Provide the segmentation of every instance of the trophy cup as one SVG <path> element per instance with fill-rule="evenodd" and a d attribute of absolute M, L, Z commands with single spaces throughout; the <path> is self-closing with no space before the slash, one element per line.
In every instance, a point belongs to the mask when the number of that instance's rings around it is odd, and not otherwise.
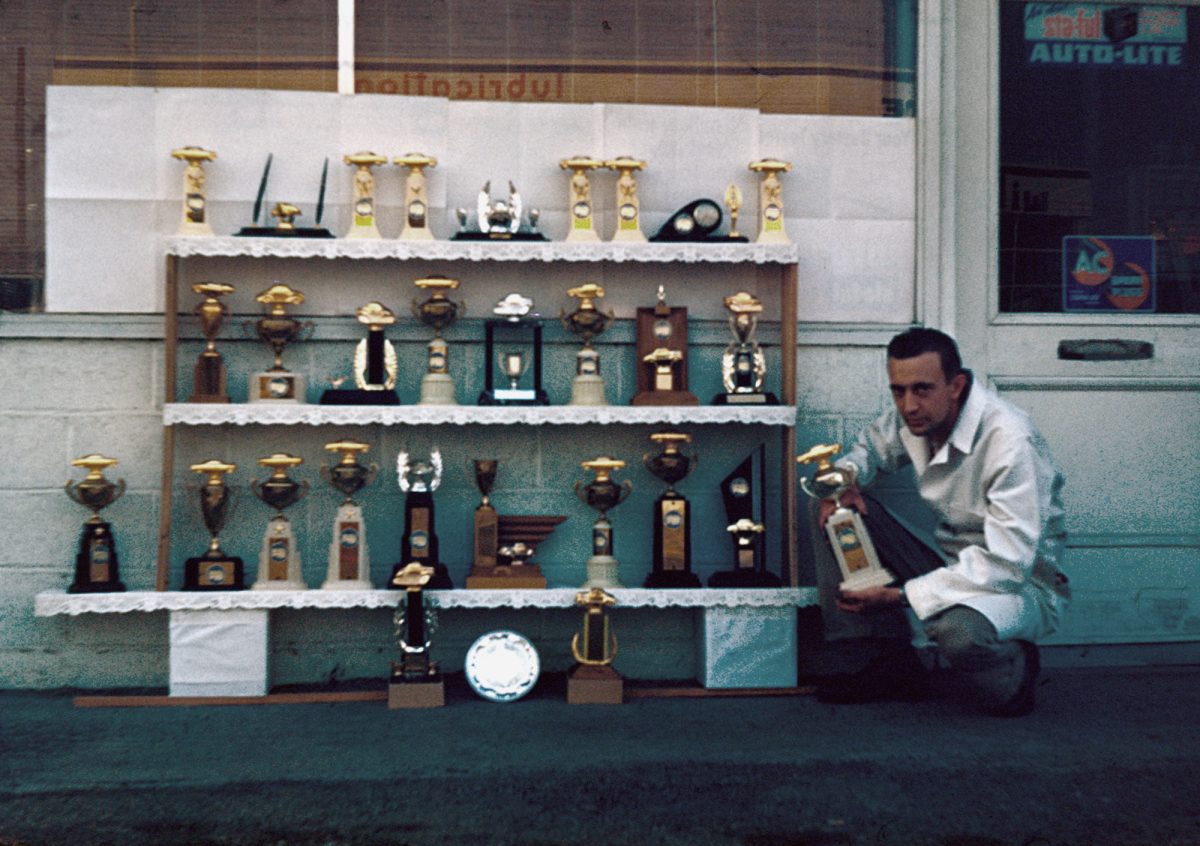
<path fill-rule="evenodd" d="M 204 295 L 205 299 L 195 307 L 194 312 L 199 319 L 201 328 L 206 340 L 206 345 L 194 367 L 193 393 L 189 398 L 190 403 L 226 403 L 231 402 L 226 390 L 226 372 L 221 354 L 216 348 L 215 339 L 223 321 L 229 314 L 228 308 L 219 298 L 234 292 L 234 286 L 212 282 L 192 284 L 192 289 L 195 293 Z"/>
<path fill-rule="evenodd" d="M 302 323 L 286 314 L 286 306 L 304 303 L 304 295 L 286 285 L 277 283 L 257 296 L 256 301 L 267 307 L 267 313 L 256 321 L 247 324 L 248 328 L 255 329 L 258 338 L 267 344 L 274 352 L 274 363 L 270 370 L 255 374 L 250 381 L 249 402 L 301 403 L 306 401 L 306 381 L 302 375 L 291 373 L 282 366 L 281 355 L 286 346 L 307 330 L 310 334 L 316 325 L 309 321 Z"/>
<path fill-rule="evenodd" d="M 452 240 L 508 240 L 547 241 L 546 237 L 537 229 L 540 213 L 536 208 L 528 211 L 528 225 L 524 224 L 522 199 L 514 184 L 509 180 L 509 195 L 507 199 L 492 199 L 490 195 L 490 179 L 482 187 L 477 197 L 476 210 L 476 230 L 468 229 L 468 211 L 464 208 L 457 208 L 456 213 L 460 227 Z"/>
<path fill-rule="evenodd" d="M 251 587 L 255 590 L 305 590 L 307 586 L 303 579 L 300 554 L 290 522 L 284 515 L 284 509 L 296 503 L 308 493 L 309 485 L 308 481 L 296 482 L 287 475 L 288 469 L 304 463 L 302 458 L 282 453 L 258 459 L 258 464 L 271 470 L 272 474 L 266 481 L 252 480 L 250 486 L 253 493 L 276 512 L 269 522 L 261 545 L 257 579 Z"/>
<path fill-rule="evenodd" d="M 646 162 L 626 155 L 605 161 L 605 167 L 617 171 L 619 175 L 616 188 L 617 227 L 612 240 L 616 241 L 644 242 L 647 240 L 640 226 L 640 204 L 637 193 L 638 187 L 635 172 L 642 170 L 646 167 Z"/>
<path fill-rule="evenodd" d="M 390 582 L 390 587 L 406 590 L 405 598 L 394 615 L 395 630 L 402 657 L 400 662 L 392 662 L 388 693 L 388 709 L 438 707 L 445 705 L 443 679 L 437 663 L 430 659 L 430 637 L 437 626 L 434 609 L 425 607 L 423 591 L 433 576 L 433 569 L 417 563 L 411 563 L 395 573 Z"/>
<path fill-rule="evenodd" d="M 737 231 L 737 222 L 743 200 L 741 191 L 735 183 L 731 183 L 727 186 L 724 196 L 724 201 L 730 217 L 730 231 L 724 239 L 731 242 L 748 242 L 747 238 Z"/>
<path fill-rule="evenodd" d="M 571 405 L 597 406 L 606 405 L 604 381 L 600 373 L 600 354 L 592 345 L 592 339 L 605 331 L 614 316 L 611 310 L 605 314 L 598 310 L 594 302 L 605 295 L 604 287 L 590 282 L 567 291 L 568 295 L 580 300 L 579 307 L 569 315 L 563 311 L 560 317 L 563 326 L 572 333 L 583 338 L 583 346 L 576 356 L 576 373 L 572 385 Z"/>
<path fill-rule="evenodd" d="M 403 240 L 433 240 L 434 237 L 429 227 L 428 216 L 429 211 L 426 176 L 423 169 L 435 167 L 438 159 L 419 153 L 408 153 L 403 156 L 393 157 L 393 164 L 407 168 L 405 203 L 405 225 L 399 237 Z"/>
<path fill-rule="evenodd" d="M 582 587 L 621 588 L 618 572 L 619 562 L 613 555 L 613 528 L 607 517 L 607 511 L 617 506 L 627 498 L 632 489 L 632 483 L 625 479 L 619 486 L 611 478 L 612 472 L 625 467 L 625 462 L 605 456 L 601 456 L 589 461 L 582 462 L 581 466 L 595 474 L 595 478 L 586 485 L 578 481 L 575 485 L 575 493 L 580 500 L 599 511 L 599 517 L 593 525 L 592 538 L 592 553 L 587 562 L 587 580 Z"/>
<path fill-rule="evenodd" d="M 485 386 L 478 399 L 479 405 L 547 405 L 548 397 L 542 386 L 542 324 L 539 315 L 531 313 L 534 301 L 515 292 L 509 294 L 494 307 L 493 312 L 498 318 L 485 321 Z M 495 373 L 497 366 L 508 383 L 508 388 L 495 388 Z M 532 385 L 520 387 L 521 380 L 530 370 Z M 499 352 L 495 351 L 498 343 L 505 347 Z"/>
<path fill-rule="evenodd" d="M 355 493 L 373 481 L 379 469 L 377 464 L 365 466 L 357 462 L 357 457 L 369 450 L 369 444 L 353 441 L 340 441 L 326 444 L 324 449 L 341 454 L 341 461 L 332 467 L 322 464 L 321 477 L 344 495 L 345 499 L 338 508 L 333 523 L 333 537 L 329 550 L 327 577 L 321 587 L 325 590 L 371 590 L 369 556 L 361 507 L 352 498 Z"/>
<path fill-rule="evenodd" d="M 722 378 L 725 393 L 714 396 L 713 403 L 718 405 L 729 404 L 777 404 L 778 400 L 773 393 L 763 391 L 766 369 L 765 356 L 761 347 L 754 338 L 758 317 L 764 308 L 759 299 L 751 293 L 743 291 L 724 298 L 725 307 L 730 313 L 729 324 L 734 337 L 725 350 L 722 357 Z"/>
<path fill-rule="evenodd" d="M 763 504 L 765 484 L 765 447 L 761 446 L 741 463 L 720 484 L 728 524 L 727 529 L 733 543 L 733 569 L 716 572 L 709 579 L 709 587 L 777 587 L 782 584 L 778 577 L 766 571 L 762 543 L 765 528 L 763 520 Z"/>
<path fill-rule="evenodd" d="M 219 533 L 227 519 L 234 491 L 225 483 L 224 477 L 236 470 L 236 465 L 214 460 L 191 466 L 190 470 L 207 477 L 199 490 L 200 505 L 204 523 L 211 536 L 208 549 L 200 556 L 186 559 L 183 591 L 227 591 L 244 589 L 244 565 L 240 557 L 226 555 L 220 548 Z"/>
<path fill-rule="evenodd" d="M 591 189 L 588 171 L 606 166 L 604 161 L 587 156 L 575 156 L 560 161 L 560 169 L 572 171 L 569 186 L 569 205 L 571 224 L 565 241 L 600 241 L 594 225 L 594 207 L 591 197 Z"/>
<path fill-rule="evenodd" d="M 648 588 L 691 588 L 700 586 L 700 580 L 691 571 L 690 505 L 687 499 L 674 490 L 674 485 L 688 475 L 697 462 L 696 456 L 682 454 L 680 446 L 691 442 L 691 435 L 679 432 L 665 431 L 652 434 L 649 439 L 662 446 L 663 451 L 653 457 L 647 452 L 643 457 L 643 464 L 652 474 L 667 484 L 667 489 L 654 503 L 653 569 L 643 585 Z"/>
<path fill-rule="evenodd" d="M 376 224 L 376 183 L 370 167 L 387 164 L 387 157 L 366 151 L 343 156 L 343 162 L 356 168 L 353 180 L 353 213 L 351 226 L 345 237 L 349 239 L 380 239 L 381 235 Z"/>
<path fill-rule="evenodd" d="M 762 177 L 760 185 L 760 228 L 756 243 L 792 243 L 784 229 L 784 216 L 782 198 L 782 185 L 778 177 L 778 173 L 791 171 L 791 163 L 772 159 L 763 159 L 750 163 L 749 169 L 759 173 Z"/>
<path fill-rule="evenodd" d="M 476 575 L 476 571 L 489 571 L 497 566 L 499 515 L 490 502 L 490 493 L 495 483 L 499 462 L 495 459 L 474 459 L 473 464 L 475 484 L 481 493 L 482 498 L 474 513 L 473 557 L 472 570 L 468 577 L 467 588 L 472 587 L 471 578 Z"/>
<path fill-rule="evenodd" d="M 217 159 L 217 153 L 200 147 L 188 146 L 172 150 L 171 156 L 187 163 L 183 179 L 183 195 L 182 216 L 177 235 L 212 236 L 214 232 L 207 218 L 207 202 L 204 190 L 206 179 L 202 163 Z"/>
<path fill-rule="evenodd" d="M 891 584 L 896 580 L 882 565 L 862 518 L 857 512 L 840 504 L 841 495 L 854 486 L 857 475 L 852 467 L 834 465 L 831 460 L 842 449 L 840 444 L 814 446 L 796 459 L 799 464 L 817 464 L 811 485 L 807 478 L 802 478 L 800 484 L 806 494 L 814 499 L 831 501 L 836 507 L 825 523 L 825 530 L 843 577 L 839 590 L 859 590 Z"/>
<path fill-rule="evenodd" d="M 572 639 L 571 650 L 576 663 L 568 672 L 567 698 L 568 704 L 623 704 L 623 680 L 612 666 L 617 650 L 616 636 L 611 632 L 608 608 L 616 603 L 616 599 L 598 586 L 576 594 L 575 604 L 584 608 L 582 633 L 576 633 Z"/>
<path fill-rule="evenodd" d="M 88 473 L 82 481 L 74 482 L 68 479 L 63 488 L 73 501 L 90 509 L 93 515 L 83 524 L 75 566 L 75 577 L 68 589 L 69 593 L 116 592 L 126 591 L 119 578 L 119 565 L 111 523 L 101 520 L 99 512 L 122 496 L 126 488 L 123 478 L 114 483 L 104 477 L 103 470 L 118 463 L 116 459 L 97 454 L 91 454 L 71 461 L 72 466 L 84 468 Z"/>
<path fill-rule="evenodd" d="M 491 503 L 489 495 L 494 485 L 498 469 L 498 461 L 494 459 L 475 459 L 473 465 L 476 484 L 483 497 L 474 514 L 474 553 L 472 567 L 465 582 L 468 589 L 544 589 L 547 583 L 538 565 L 531 560 L 537 548 L 566 517 L 557 515 L 499 515 Z"/>
<path fill-rule="evenodd" d="M 657 303 L 653 308 L 639 307 L 636 314 L 637 359 L 642 365 L 637 372 L 637 391 L 631 401 L 631 405 L 699 405 L 699 400 L 687 390 L 688 380 L 687 357 L 688 344 L 687 307 L 671 307 L 666 304 L 664 287 L 659 285 Z"/>
<path fill-rule="evenodd" d="M 461 311 L 465 313 L 465 305 L 448 299 L 445 292 L 459 288 L 459 280 L 439 276 L 433 276 L 416 280 L 415 284 L 423 290 L 431 292 L 430 298 L 421 303 L 415 298 L 412 303 L 412 313 L 426 325 L 434 329 L 434 336 L 428 345 L 427 371 L 422 380 L 419 405 L 456 405 L 455 385 L 448 369 L 448 346 L 442 335 L 443 330 L 455 322 Z"/>
<path fill-rule="evenodd" d="M 356 310 L 357 321 L 368 327 L 368 336 L 359 342 L 356 348 L 353 366 L 356 389 L 341 389 L 339 380 L 335 380 L 335 387 L 327 390 L 322 394 L 321 404 L 342 405 L 399 405 L 399 399 L 394 389 L 398 373 L 398 360 L 394 345 L 383 336 L 385 327 L 394 323 L 396 318 L 393 312 L 378 302 L 370 302 Z"/>
<path fill-rule="evenodd" d="M 409 564 L 415 563 L 433 569 L 430 589 L 447 589 L 453 587 L 446 566 L 440 562 L 438 538 L 436 532 L 433 493 L 440 485 L 442 477 L 442 462 L 439 449 L 433 448 L 428 462 L 420 461 L 410 462 L 408 453 L 402 450 L 397 456 L 397 471 L 399 487 L 406 494 L 404 532 L 401 539 L 400 562 L 393 567 L 393 577 Z"/>

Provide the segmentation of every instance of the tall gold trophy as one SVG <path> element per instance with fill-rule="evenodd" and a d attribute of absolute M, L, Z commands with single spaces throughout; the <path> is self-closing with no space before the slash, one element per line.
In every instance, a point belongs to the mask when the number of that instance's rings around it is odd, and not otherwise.
<path fill-rule="evenodd" d="M 856 475 L 852 468 L 834 465 L 831 459 L 841 451 L 841 444 L 816 445 L 796 459 L 799 464 L 817 464 L 811 485 L 807 478 L 801 479 L 801 486 L 807 495 L 814 499 L 830 501 L 837 506 L 826 521 L 825 530 L 844 580 L 839 585 L 840 590 L 859 590 L 891 584 L 895 578 L 882 565 L 862 518 L 857 512 L 840 504 L 840 496 L 855 485 Z"/>
<path fill-rule="evenodd" d="M 646 162 L 629 156 L 621 156 L 604 162 L 607 168 L 618 172 L 616 192 L 617 227 L 612 239 L 615 242 L 645 242 L 648 240 L 640 228 L 640 203 L 638 197 L 638 186 L 635 173 L 646 168 Z"/>
<path fill-rule="evenodd" d="M 225 482 L 225 477 L 236 469 L 236 465 L 213 459 L 190 467 L 192 471 L 200 474 L 206 478 L 199 491 L 200 505 L 204 523 L 210 534 L 209 548 L 200 556 L 187 559 L 185 563 L 185 577 L 183 589 L 190 591 L 224 591 L 244 589 L 244 566 L 241 557 L 227 555 L 220 547 L 219 534 L 227 519 L 232 501 L 233 491 Z"/>
<path fill-rule="evenodd" d="M 792 243 L 784 228 L 784 211 L 782 197 L 782 184 L 778 177 L 779 173 L 791 171 L 791 163 L 767 158 L 750 163 L 749 169 L 760 174 L 762 178 L 760 185 L 760 227 L 756 243 Z"/>
<path fill-rule="evenodd" d="M 335 466 L 321 465 L 321 477 L 345 496 L 335 515 L 333 523 L 333 537 L 329 550 L 327 576 L 322 586 L 322 590 L 371 590 L 369 553 L 361 507 L 353 500 L 353 495 L 373 481 L 379 470 L 377 463 L 366 466 L 359 463 L 357 457 L 369 451 L 369 444 L 347 440 L 325 444 L 325 450 L 340 454 L 341 459 Z"/>
<path fill-rule="evenodd" d="M 569 186 L 569 213 L 570 223 L 566 241 L 596 242 L 600 240 L 595 228 L 594 217 L 594 205 L 591 194 L 591 187 L 588 172 L 605 166 L 605 161 L 581 155 L 561 160 L 559 168 L 572 171 Z"/>
<path fill-rule="evenodd" d="M 260 500 L 276 511 L 268 523 L 261 547 L 257 578 L 252 586 L 252 590 L 305 590 L 307 586 L 303 579 L 301 557 L 291 523 L 284 514 L 284 510 L 302 499 L 309 491 L 309 481 L 296 482 L 287 475 L 288 470 L 303 463 L 302 458 L 284 453 L 277 453 L 257 460 L 258 464 L 273 471 L 266 481 L 252 480 L 250 485 L 253 492 Z"/>
<path fill-rule="evenodd" d="M 195 293 L 204 295 L 205 299 L 195 307 L 194 312 L 199 319 L 202 332 L 206 340 L 206 346 L 198 358 L 194 368 L 193 392 L 189 399 L 190 403 L 230 403 L 226 387 L 226 371 L 220 352 L 216 349 L 215 339 L 223 321 L 229 314 L 229 309 L 219 298 L 234 293 L 234 287 L 226 283 L 195 283 L 191 288 Z"/>
<path fill-rule="evenodd" d="M 567 330 L 583 339 L 583 346 L 576 355 L 576 374 L 573 380 L 570 404 L 592 406 L 607 405 L 604 380 L 600 372 L 600 354 L 592 345 L 592 339 L 605 331 L 614 316 L 610 309 L 606 314 L 597 308 L 596 301 L 605 295 L 604 287 L 590 282 L 568 290 L 568 295 L 580 301 L 576 310 L 568 315 L 564 310 L 560 316 L 561 323 Z"/>
<path fill-rule="evenodd" d="M 601 588 L 594 587 L 576 594 L 575 604 L 584 609 L 582 631 L 572 638 L 571 650 L 576 663 L 568 672 L 567 700 L 569 704 L 623 704 L 623 679 L 612 666 L 617 650 L 616 636 L 611 632 L 609 609 L 617 600 Z"/>
<path fill-rule="evenodd" d="M 183 178 L 183 201 L 181 222 L 177 231 L 178 235 L 212 236 L 214 232 L 208 220 L 205 190 L 206 177 L 202 163 L 217 159 L 217 152 L 194 146 L 189 146 L 172 150 L 171 156 L 187 163 Z"/>
<path fill-rule="evenodd" d="M 117 460 L 98 454 L 92 454 L 72 460 L 72 466 L 84 468 L 87 472 L 86 478 L 78 482 L 67 481 L 63 487 L 70 499 L 92 510 L 92 516 L 84 523 L 75 564 L 75 578 L 67 591 L 71 593 L 116 592 L 124 591 L 125 587 L 119 577 L 118 559 L 111 524 L 101 519 L 99 511 L 122 497 L 126 487 L 123 479 L 114 483 L 104 477 L 103 470 L 117 464 Z"/>
<path fill-rule="evenodd" d="M 587 562 L 587 580 L 582 587 L 617 588 L 623 587 L 619 579 L 619 562 L 614 556 L 613 529 L 606 513 L 625 500 L 632 491 L 632 483 L 625 479 L 619 486 L 612 478 L 612 472 L 625 467 L 624 461 L 604 456 L 580 463 L 583 468 L 594 473 L 596 477 L 586 485 L 577 481 L 575 487 L 576 496 L 586 504 L 599 511 L 599 516 L 593 525 L 592 538 L 592 553 Z"/>
<path fill-rule="evenodd" d="M 266 308 L 266 315 L 249 324 L 255 331 L 258 338 L 271 348 L 275 357 L 271 370 L 254 374 L 251 379 L 248 402 L 299 403 L 306 402 L 306 381 L 304 375 L 288 371 L 282 364 L 282 354 L 287 345 L 315 327 L 311 321 L 301 322 L 287 314 L 286 306 L 303 304 L 305 295 L 284 284 L 277 283 L 261 293 L 255 299 Z"/>
<path fill-rule="evenodd" d="M 421 322 L 434 329 L 434 336 L 428 345 L 427 370 L 422 380 L 419 403 L 423 405 L 456 405 L 455 384 L 449 372 L 448 346 L 442 334 L 465 309 L 464 304 L 449 299 L 445 293 L 459 288 L 459 280 L 440 276 L 431 276 L 416 280 L 415 285 L 422 290 L 430 293 L 430 297 L 423 302 L 413 299 L 412 312 Z"/>
<path fill-rule="evenodd" d="M 697 464 L 697 456 L 683 453 L 679 447 L 692 441 L 691 435 L 673 431 L 662 431 L 650 434 L 650 439 L 663 448 L 657 455 L 643 454 L 643 465 L 655 476 L 667 484 L 667 488 L 654 504 L 653 569 L 643 585 L 648 588 L 691 588 L 700 586 L 700 581 L 691 570 L 690 502 L 674 489 L 674 485 L 686 477 Z"/>
<path fill-rule="evenodd" d="M 408 153 L 393 158 L 393 164 L 407 168 L 404 209 L 405 213 L 405 224 L 400 236 L 400 240 L 433 240 L 434 236 L 429 226 L 429 202 L 425 169 L 435 167 L 438 163 L 436 158 L 419 153 Z"/>
<path fill-rule="evenodd" d="M 352 223 L 345 236 L 349 239 L 380 239 L 381 235 L 376 224 L 376 182 L 371 170 L 372 166 L 387 164 L 387 157 L 366 151 L 342 156 L 344 163 L 354 167 Z"/>

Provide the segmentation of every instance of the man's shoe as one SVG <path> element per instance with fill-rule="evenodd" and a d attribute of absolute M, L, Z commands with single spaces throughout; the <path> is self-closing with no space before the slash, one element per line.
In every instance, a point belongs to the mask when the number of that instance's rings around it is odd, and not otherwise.
<path fill-rule="evenodd" d="M 818 685 L 815 695 L 818 701 L 833 704 L 859 704 L 884 701 L 920 701 L 930 697 L 928 672 L 914 649 L 906 643 L 886 649 L 856 673 L 832 677 Z"/>
<path fill-rule="evenodd" d="M 1035 688 L 1040 669 L 1040 659 L 1038 647 L 1032 642 L 1020 640 L 1017 642 L 1021 648 L 1024 656 L 1024 669 L 1021 682 L 1016 692 L 1010 700 L 991 711 L 995 716 L 1006 717 L 1018 717 L 1027 715 L 1033 711 L 1035 706 Z"/>

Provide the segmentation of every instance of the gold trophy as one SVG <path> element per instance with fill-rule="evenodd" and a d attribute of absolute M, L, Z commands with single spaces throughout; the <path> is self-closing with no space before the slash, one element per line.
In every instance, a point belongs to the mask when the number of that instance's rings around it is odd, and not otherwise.
<path fill-rule="evenodd" d="M 757 296 L 742 290 L 737 294 L 724 297 L 724 304 L 729 313 L 729 325 L 734 337 L 725 350 L 722 357 L 722 379 L 725 392 L 714 397 L 713 404 L 777 404 L 778 400 L 773 394 L 763 390 L 766 372 L 766 359 L 761 347 L 754 338 L 758 317 L 764 308 Z"/>
<path fill-rule="evenodd" d="M 392 311 L 378 302 L 373 301 L 356 310 L 357 321 L 368 327 L 368 337 L 360 341 L 356 348 L 354 360 L 354 375 L 356 387 L 361 391 L 393 394 L 398 374 L 398 362 L 395 349 L 391 342 L 385 339 L 383 333 L 385 327 L 394 323 L 396 318 Z"/>
<path fill-rule="evenodd" d="M 591 196 L 591 189 L 588 171 L 606 166 L 604 161 L 588 156 L 575 156 L 560 161 L 560 168 L 572 171 L 569 187 L 569 209 L 571 223 L 565 241 L 600 241 L 599 237 L 595 230 L 594 219 L 594 206 Z"/>
<path fill-rule="evenodd" d="M 646 242 L 646 237 L 640 228 L 640 206 L 637 181 L 634 173 L 646 168 L 646 162 L 629 156 L 621 156 L 604 162 L 606 168 L 617 171 L 619 175 L 616 187 L 617 227 L 612 241 Z"/>
<path fill-rule="evenodd" d="M 178 235 L 212 236 L 214 233 L 207 216 L 207 202 L 204 190 L 206 178 L 202 163 L 217 159 L 217 153 L 200 147 L 188 146 L 171 151 L 171 156 L 187 163 L 183 179 L 183 199 L 181 223 L 177 231 Z"/>
<path fill-rule="evenodd" d="M 366 466 L 359 463 L 356 457 L 369 451 L 369 444 L 348 440 L 324 444 L 326 450 L 340 454 L 341 458 L 338 464 L 331 466 L 322 464 L 321 477 L 346 497 L 335 514 L 333 525 L 333 538 L 329 548 L 327 578 L 322 585 L 322 590 L 371 590 L 369 555 L 361 507 L 352 498 L 355 493 L 375 480 L 379 468 L 377 464 Z"/>
<path fill-rule="evenodd" d="M 612 666 L 617 650 L 617 640 L 611 629 L 608 609 L 617 602 L 615 598 L 597 586 L 576 594 L 575 604 L 584 609 L 582 631 L 573 636 L 571 650 L 576 663 L 568 672 L 567 700 L 569 704 L 623 704 L 623 680 Z"/>
<path fill-rule="evenodd" d="M 760 186 L 760 227 L 756 243 L 792 243 L 784 228 L 784 212 L 782 198 L 782 185 L 778 177 L 778 173 L 791 171 L 791 163 L 773 159 L 763 159 L 750 163 L 749 169 L 758 173 L 763 177 Z"/>
<path fill-rule="evenodd" d="M 213 459 L 200 464 L 191 465 L 191 470 L 204 476 L 205 480 L 199 491 L 201 511 L 205 525 L 211 535 L 208 549 L 200 556 L 187 559 L 185 563 L 185 576 L 183 589 L 187 591 L 224 591 L 244 589 L 244 568 L 242 558 L 225 554 L 220 547 L 219 534 L 227 519 L 234 491 L 225 483 L 225 477 L 236 469 L 236 465 Z"/>
<path fill-rule="evenodd" d="M 84 468 L 88 473 L 82 481 L 74 482 L 68 479 L 63 488 L 71 499 L 91 510 L 93 515 L 83 524 L 75 566 L 75 578 L 67 590 L 71 593 L 118 592 L 126 590 L 119 578 L 118 559 L 111 524 L 100 519 L 99 511 L 122 497 L 126 487 L 123 479 L 114 483 L 104 477 L 103 470 L 117 464 L 118 460 L 98 454 L 92 454 L 72 460 L 72 466 Z"/>
<path fill-rule="evenodd" d="M 284 509 L 303 499 L 309 489 L 309 481 L 297 482 L 287 475 L 288 469 L 304 463 L 302 458 L 283 453 L 276 453 L 270 456 L 258 459 L 258 464 L 271 470 L 272 474 L 266 481 L 252 480 L 250 486 L 254 494 L 276 512 L 269 522 L 261 546 L 257 579 L 251 588 L 255 590 L 305 590 L 307 586 L 303 579 L 300 553 L 290 522 L 284 515 Z"/>
<path fill-rule="evenodd" d="M 859 590 L 891 584 L 896 579 L 882 565 L 862 518 L 857 512 L 840 504 L 840 496 L 855 485 L 857 475 L 852 467 L 836 466 L 831 459 L 841 451 L 841 444 L 816 445 L 796 459 L 799 464 L 817 464 L 811 485 L 807 478 L 801 479 L 801 486 L 807 495 L 814 499 L 830 501 L 837 506 L 826 521 L 825 530 L 844 580 L 839 585 L 839 590 Z"/>
<path fill-rule="evenodd" d="M 391 587 L 405 590 L 405 599 L 394 615 L 395 630 L 402 657 L 401 662 L 392 662 L 391 674 L 388 688 L 388 709 L 438 707 L 445 705 L 443 678 L 437 663 L 430 659 L 430 637 L 437 626 L 434 609 L 425 607 L 423 591 L 434 574 L 434 568 L 411 562 L 393 575 Z"/>
<path fill-rule="evenodd" d="M 490 493 L 495 483 L 499 462 L 495 459 L 475 459 L 473 463 L 475 481 L 483 498 L 474 515 L 474 553 L 472 566 L 465 584 L 468 589 L 544 589 L 548 584 L 538 565 L 531 560 L 537 548 L 566 517 L 558 515 L 499 515 L 490 500 Z"/>
<path fill-rule="evenodd" d="M 470 579 L 480 570 L 480 574 L 490 571 L 497 566 L 497 552 L 499 545 L 499 515 L 491 503 L 489 495 L 495 483 L 499 462 L 495 459 L 474 459 L 473 464 L 475 482 L 482 495 L 480 504 L 474 511 L 474 521 L 473 564 L 471 573 L 468 577 L 467 587 L 471 587 Z"/>
<path fill-rule="evenodd" d="M 652 474 L 667 484 L 667 489 L 654 503 L 653 569 L 643 585 L 648 588 L 691 588 L 700 586 L 700 581 L 691 570 L 690 502 L 674 489 L 674 485 L 686 477 L 697 463 L 696 455 L 686 455 L 679 449 L 682 445 L 691 443 L 691 436 L 682 432 L 664 431 L 651 434 L 650 439 L 661 446 L 663 451 L 653 457 L 647 452 L 643 457 L 643 464 Z"/>
<path fill-rule="evenodd" d="M 209 282 L 192 284 L 192 289 L 195 293 L 204 295 L 205 299 L 195 307 L 194 312 L 199 319 L 201 328 L 206 340 L 206 345 L 194 367 L 193 393 L 189 398 L 190 403 L 230 403 L 226 388 L 226 372 L 221 354 L 216 348 L 215 339 L 223 321 L 229 314 L 229 309 L 219 298 L 234 292 L 234 287 L 227 284 Z"/>
<path fill-rule="evenodd" d="M 737 222 L 743 199 L 741 189 L 734 183 L 730 183 L 727 187 L 723 197 L 730 219 L 730 231 L 726 237 L 727 241 L 746 242 L 748 239 L 737 231 Z"/>
<path fill-rule="evenodd" d="M 583 346 L 576 356 L 576 373 L 572 385 L 571 405 L 597 406 L 607 405 L 604 381 L 600 373 L 600 354 L 592 345 L 592 339 L 605 331 L 614 316 L 611 310 L 605 313 L 598 310 L 595 301 L 605 295 L 604 287 L 591 282 L 568 290 L 568 295 L 581 301 L 576 310 L 569 315 L 563 311 L 560 316 L 561 324 L 570 332 L 583 338 Z"/>
<path fill-rule="evenodd" d="M 422 380 L 419 405 L 456 405 L 455 385 L 448 368 L 448 346 L 442 335 L 443 330 L 450 326 L 465 309 L 465 305 L 448 299 L 445 292 L 459 288 L 459 281 L 441 276 L 433 276 L 415 280 L 416 286 L 430 293 L 430 298 L 421 303 L 415 298 L 412 303 L 412 313 L 426 325 L 434 329 L 434 336 L 428 345 L 427 371 Z"/>
<path fill-rule="evenodd" d="M 437 166 L 437 159 L 420 153 L 408 153 L 403 156 L 393 157 L 393 164 L 407 168 L 409 172 L 406 179 L 405 204 L 405 225 L 399 237 L 403 240 L 433 240 L 434 237 L 429 227 L 429 204 L 425 169 Z"/>
<path fill-rule="evenodd" d="M 613 528 L 607 517 L 607 512 L 625 500 L 632 491 L 632 483 L 626 479 L 619 485 L 610 477 L 614 471 L 625 467 L 625 462 L 606 456 L 601 456 L 589 461 L 582 462 L 581 466 L 595 474 L 595 478 L 586 485 L 578 481 L 575 485 L 575 493 L 580 500 L 599 511 L 599 517 L 593 525 L 592 538 L 592 553 L 587 562 L 587 580 L 582 587 L 619 588 L 623 587 L 619 580 L 619 562 L 613 555 Z"/>
<path fill-rule="evenodd" d="M 286 285 L 277 283 L 261 293 L 255 299 L 267 309 L 266 315 L 247 325 L 255 330 L 257 337 L 269 346 L 274 354 L 274 363 L 270 370 L 255 374 L 250 381 L 249 402 L 301 403 L 306 401 L 306 383 L 303 375 L 289 372 L 282 365 L 282 353 L 288 344 L 307 331 L 311 333 L 315 325 L 310 321 L 302 323 L 286 313 L 287 305 L 298 305 L 304 303 L 304 295 Z"/>
<path fill-rule="evenodd" d="M 376 224 L 376 182 L 371 170 L 372 166 L 387 164 L 387 157 L 367 151 L 342 156 L 344 163 L 356 167 L 353 182 L 353 207 L 352 224 L 345 237 L 349 239 L 380 239 L 381 235 Z"/>

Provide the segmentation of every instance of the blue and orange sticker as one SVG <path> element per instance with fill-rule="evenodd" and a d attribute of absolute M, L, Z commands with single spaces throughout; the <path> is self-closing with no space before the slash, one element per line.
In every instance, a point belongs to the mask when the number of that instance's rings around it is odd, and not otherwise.
<path fill-rule="evenodd" d="M 1155 241 L 1151 236 L 1064 236 L 1063 241 L 1063 310 L 1067 312 L 1154 312 L 1156 308 Z"/>

